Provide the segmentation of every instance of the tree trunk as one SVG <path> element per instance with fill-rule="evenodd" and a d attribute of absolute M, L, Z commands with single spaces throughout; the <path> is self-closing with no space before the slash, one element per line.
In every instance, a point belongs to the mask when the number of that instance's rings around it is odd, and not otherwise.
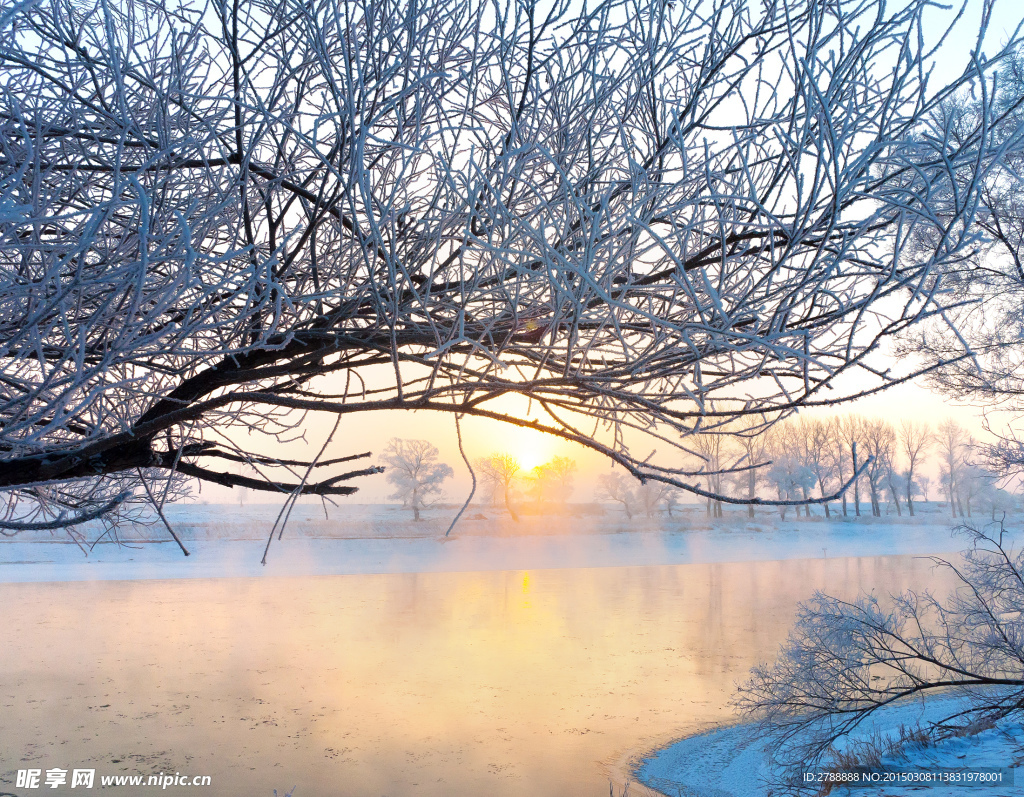
<path fill-rule="evenodd" d="M 506 508 L 514 522 L 519 522 L 519 518 L 518 516 L 512 507 L 510 499 L 510 491 L 506 486 L 504 493 L 504 500 Z"/>
<path fill-rule="evenodd" d="M 854 486 L 855 494 L 854 498 L 855 508 L 855 513 L 858 518 L 861 514 L 860 509 L 859 484 L 860 480 L 857 476 L 857 461 L 856 442 L 851 443 L 853 473 L 854 475 Z"/>
<path fill-rule="evenodd" d="M 748 499 L 752 500 L 754 498 L 756 482 L 755 472 L 752 468 L 748 473 Z M 755 514 L 754 505 L 749 503 L 747 509 L 748 518 L 754 518 Z"/>

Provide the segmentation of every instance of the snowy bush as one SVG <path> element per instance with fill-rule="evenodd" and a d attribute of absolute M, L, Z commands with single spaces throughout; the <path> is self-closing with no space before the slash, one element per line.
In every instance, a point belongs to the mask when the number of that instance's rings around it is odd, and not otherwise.
<path fill-rule="evenodd" d="M 925 733 L 933 740 L 1001 720 L 1024 706 L 1024 552 L 1013 550 L 1001 521 L 985 528 L 959 527 L 972 543 L 959 560 L 932 559 L 952 573 L 958 585 L 948 597 L 940 599 L 928 592 L 893 595 L 887 605 L 871 594 L 849 602 L 819 593 L 800 607 L 796 623 L 775 664 L 756 666 L 738 692 L 737 705 L 749 717 L 756 718 L 764 735 L 770 737 L 774 767 L 779 772 L 835 762 L 841 742 L 879 710 L 901 701 L 942 693 L 960 693 L 965 701 L 953 701 L 956 711 L 929 723 Z M 800 783 L 792 782 L 789 788 L 799 792 Z"/>

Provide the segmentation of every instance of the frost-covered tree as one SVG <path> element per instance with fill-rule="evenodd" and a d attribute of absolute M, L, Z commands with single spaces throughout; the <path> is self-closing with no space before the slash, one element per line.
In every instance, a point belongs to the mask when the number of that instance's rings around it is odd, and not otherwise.
<path fill-rule="evenodd" d="M 937 280 L 975 252 L 984 192 L 1018 149 L 1011 122 L 1021 92 L 994 76 L 1018 46 L 986 47 L 985 31 L 955 30 L 978 54 L 948 86 L 930 79 L 929 0 L 887 6 L 881 1 L 625 0 L 410 3 L 406 0 L 261 0 L 193 5 L 182 0 L 32 0 L 0 8 L 0 489 L 19 492 L 9 530 L 44 502 L 67 524 L 102 515 L 144 491 L 142 479 L 189 478 L 287 495 L 346 495 L 374 466 L 346 472 L 341 466 L 370 452 L 286 459 L 279 445 L 308 432 L 308 415 L 417 410 L 525 424 L 605 453 L 631 475 L 706 495 L 677 465 L 691 435 L 746 415 L 771 418 L 879 385 L 898 376 L 875 362 L 886 341 L 936 311 Z M 951 125 L 947 108 L 969 88 L 984 99 L 983 113 L 960 114 Z M 637 452 L 630 430 L 657 435 L 661 461 Z M 543 414 L 534 424 L 509 408 L 527 396 Z"/>
<path fill-rule="evenodd" d="M 913 497 L 915 493 L 915 481 L 919 476 L 919 470 L 928 450 L 936 440 L 929 424 L 909 419 L 905 419 L 900 422 L 898 433 L 900 450 L 907 464 L 906 470 L 902 475 L 909 515 L 915 516 Z"/>
<path fill-rule="evenodd" d="M 819 418 L 809 419 L 801 418 L 796 425 L 795 430 L 803 466 L 813 473 L 815 482 L 822 498 L 826 517 L 831 517 L 830 507 L 826 496 L 832 492 L 834 471 L 833 470 L 834 456 L 831 451 L 832 437 L 829 422 Z M 810 516 L 810 506 L 805 506 L 806 513 Z"/>
<path fill-rule="evenodd" d="M 788 504 L 797 503 L 797 517 L 799 517 L 799 506 L 810 493 L 817 481 L 817 477 L 811 466 L 805 461 L 800 441 L 799 426 L 789 421 L 775 426 L 771 431 L 767 449 L 771 464 L 767 471 L 767 477 L 778 495 L 780 518 L 785 519 Z"/>
<path fill-rule="evenodd" d="M 738 694 L 737 705 L 750 717 L 757 719 L 781 774 L 829 765 L 836 743 L 883 707 L 916 697 L 953 691 L 966 699 L 925 730 L 933 738 L 956 735 L 980 720 L 996 721 L 1023 710 L 1024 693 L 1024 554 L 1013 549 L 1001 523 L 982 530 L 961 527 L 972 543 L 962 561 L 933 560 L 953 573 L 958 588 L 942 601 L 927 593 L 906 592 L 885 602 L 870 594 L 848 602 L 821 594 L 801 605 L 795 626 L 775 663 L 756 666 Z M 799 782 L 788 783 L 790 793 L 818 793 Z"/>
<path fill-rule="evenodd" d="M 839 456 L 842 470 L 848 469 L 849 477 L 853 479 L 853 495 L 855 512 L 856 516 L 860 517 L 860 486 L 862 480 L 858 473 L 865 460 L 863 451 L 858 455 L 857 445 L 862 442 L 864 418 L 854 413 L 846 413 L 836 419 L 836 440 L 840 448 Z M 847 491 L 843 492 L 843 515 L 847 516 Z"/>
<path fill-rule="evenodd" d="M 651 480 L 637 486 L 633 491 L 637 508 L 649 518 L 657 517 L 663 508 L 667 509 L 671 515 L 671 510 L 678 502 L 678 491 L 666 484 Z"/>
<path fill-rule="evenodd" d="M 945 418 L 938 426 L 936 440 L 941 466 L 941 478 L 953 518 L 964 516 L 959 494 L 960 478 L 967 461 L 969 436 L 966 430 L 953 418 Z"/>
<path fill-rule="evenodd" d="M 1014 97 L 1024 93 L 1024 53 L 1020 49 L 1000 67 L 999 79 L 1005 90 L 994 93 L 966 93 L 950 99 L 935 110 L 955 139 L 971 128 L 980 117 L 991 119 L 990 135 L 994 145 L 1006 148 L 1000 167 L 977 177 L 981 184 L 975 218 L 978 242 L 962 259 L 946 261 L 938 270 L 936 303 L 945 309 L 929 323 L 905 331 L 903 352 L 922 359 L 933 368 L 929 375 L 931 384 L 956 399 L 977 402 L 991 409 L 992 431 L 1000 438 L 997 443 L 980 447 L 978 453 L 987 456 L 995 470 L 1003 474 L 1024 472 L 1024 442 L 1020 437 L 1020 423 L 1024 415 L 1024 317 L 1020 311 L 1024 300 L 1024 151 L 1020 147 L 1024 110 Z M 936 195 L 935 210 L 941 214 L 944 203 L 955 204 L 953 193 L 956 183 L 950 183 Z"/>
<path fill-rule="evenodd" d="M 704 476 L 707 483 L 706 507 L 708 516 L 723 517 L 722 500 L 716 496 L 723 496 L 723 479 L 727 466 L 725 461 L 728 456 L 729 440 L 725 435 L 715 432 L 701 432 L 693 435 L 690 441 L 698 460 L 695 475 Z"/>
<path fill-rule="evenodd" d="M 386 478 L 395 488 L 392 498 L 401 499 L 403 506 L 412 510 L 416 521 L 421 519 L 420 511 L 426 506 L 430 497 L 441 493 L 443 481 L 455 475 L 451 467 L 438 461 L 439 451 L 430 441 L 393 438 L 385 447 L 380 457 L 380 464 L 385 468 Z"/>
<path fill-rule="evenodd" d="M 630 484 L 631 479 L 619 471 L 607 474 L 602 474 L 598 479 L 598 498 L 620 504 L 626 514 L 627 518 L 632 519 L 634 512 L 637 508 L 637 498 L 634 486 Z"/>
<path fill-rule="evenodd" d="M 881 500 L 886 486 L 891 486 L 895 464 L 896 433 L 892 425 L 882 419 L 872 418 L 863 420 L 861 427 L 862 452 L 868 458 L 866 472 L 873 517 L 880 517 L 882 513 Z"/>
<path fill-rule="evenodd" d="M 769 435 L 765 433 L 763 419 L 745 418 L 738 422 L 740 428 L 733 432 L 733 439 L 740 452 L 737 463 L 738 470 L 733 475 L 733 479 L 739 490 L 748 499 L 747 516 L 752 519 L 755 515 L 753 500 L 756 496 L 758 482 L 763 481 L 766 474 L 764 465 L 768 460 Z"/>
<path fill-rule="evenodd" d="M 960 474 L 958 490 L 961 502 L 968 518 L 972 518 L 972 508 L 978 508 L 987 505 L 995 512 L 997 504 L 1001 502 L 998 489 L 999 475 L 982 465 L 972 462 L 968 462 L 963 467 Z"/>

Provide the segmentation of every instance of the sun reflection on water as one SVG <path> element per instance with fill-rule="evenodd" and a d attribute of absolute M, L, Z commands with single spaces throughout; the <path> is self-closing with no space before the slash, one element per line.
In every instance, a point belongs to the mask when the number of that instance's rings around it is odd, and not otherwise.
<path fill-rule="evenodd" d="M 772 657 L 787 632 L 796 602 L 818 587 L 851 595 L 860 588 L 886 590 L 929 583 L 929 564 L 906 556 L 871 559 L 437 574 L 0 585 L 5 617 L 0 755 L 0 777 L 29 761 L 45 766 L 90 766 L 105 774 L 161 768 L 213 775 L 217 795 L 256 795 L 297 786 L 295 797 L 322 795 L 601 795 L 629 757 L 693 728 L 728 719 L 732 686 L 756 661 Z"/>

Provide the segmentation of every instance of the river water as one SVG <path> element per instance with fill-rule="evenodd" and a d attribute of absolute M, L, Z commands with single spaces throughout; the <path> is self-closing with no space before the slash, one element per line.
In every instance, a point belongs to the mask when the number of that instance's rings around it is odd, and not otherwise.
<path fill-rule="evenodd" d="M 91 768 L 101 775 L 176 773 L 212 776 L 206 794 L 252 796 L 294 791 L 293 797 L 441 795 L 599 796 L 624 778 L 639 755 L 682 735 L 730 719 L 733 688 L 755 662 L 772 658 L 788 631 L 797 604 L 818 589 L 851 597 L 861 590 L 884 592 L 937 584 L 928 560 L 892 557 L 482 572 L 213 579 L 0 584 L 0 791 L 12 792 L 18 768 Z M 196 792 L 171 786 L 165 793 Z"/>

